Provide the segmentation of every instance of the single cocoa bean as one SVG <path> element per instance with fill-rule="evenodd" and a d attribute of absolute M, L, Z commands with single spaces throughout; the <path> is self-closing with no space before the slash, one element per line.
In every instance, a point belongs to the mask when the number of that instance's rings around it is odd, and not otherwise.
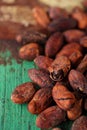
<path fill-rule="evenodd" d="M 30 61 L 35 59 L 38 55 L 40 55 L 41 50 L 40 46 L 36 43 L 29 43 L 31 44 L 24 45 L 24 46 L 20 48 L 19 52 L 19 56 L 21 59 L 28 60 Z"/>
<path fill-rule="evenodd" d="M 68 76 L 68 77 L 70 84 L 74 90 L 78 90 L 86 94 L 87 94 L 87 80 L 82 73 L 78 71 L 73 69 L 74 70 L 71 70 Z"/>
<path fill-rule="evenodd" d="M 77 67 L 76 70 L 82 72 L 80 73 L 85 73 L 83 72 L 87 71 L 87 53 L 82 60 Z"/>
<path fill-rule="evenodd" d="M 56 19 L 62 17 L 67 17 L 65 18 L 69 17 L 69 16 L 68 12 L 64 9 L 57 7 L 51 7 L 48 11 L 49 15 L 51 19 Z"/>
<path fill-rule="evenodd" d="M 45 71 L 43 70 L 31 69 L 28 71 L 29 76 L 31 80 L 42 88 L 45 87 L 53 87 L 54 85 L 54 83 L 49 76 L 49 74 Z"/>
<path fill-rule="evenodd" d="M 36 125 L 40 128 L 44 129 L 45 128 L 50 128 L 55 126 L 59 124 L 65 120 L 65 118 L 66 112 L 61 109 L 57 106 L 54 106 L 50 107 L 46 109 L 41 113 L 39 114 L 36 120 Z"/>
<path fill-rule="evenodd" d="M 51 105 L 52 101 L 53 101 L 52 96 L 52 90 L 49 88 L 42 88 L 36 92 L 33 98 L 28 105 L 28 111 L 32 113 L 33 114 L 39 114 L 40 113 Z"/>
<path fill-rule="evenodd" d="M 82 37 L 86 34 L 84 32 L 76 29 L 72 29 L 74 30 L 68 30 L 63 33 L 64 36 L 66 41 L 70 43 L 71 42 L 79 42 L 81 37 Z"/>
<path fill-rule="evenodd" d="M 50 22 L 50 20 L 47 14 L 43 8 L 39 7 L 35 7 L 34 9 L 33 7 L 32 13 L 33 11 L 33 16 L 34 16 L 36 20 L 42 27 L 47 28 L 47 27 Z"/>
<path fill-rule="evenodd" d="M 78 50 L 74 52 L 69 56 L 70 62 L 71 60 L 72 65 L 76 67 L 81 61 L 83 57 L 83 54 Z"/>
<path fill-rule="evenodd" d="M 60 84 L 56 84 L 53 88 L 52 93 L 54 101 L 55 101 L 60 108 L 64 110 L 68 110 L 73 107 L 73 106 L 75 103 L 75 97 L 73 93 L 68 90 L 65 86 Z"/>
<path fill-rule="evenodd" d="M 28 102 L 32 99 L 34 94 L 35 94 L 36 91 L 34 86 L 32 82 L 28 82 L 24 83 L 16 87 L 12 93 L 11 98 L 11 100 L 15 103 L 21 104 L 27 102 Z"/>
<path fill-rule="evenodd" d="M 81 46 L 82 46 L 87 49 L 87 36 L 83 37 L 80 39 L 80 42 Z"/>
<path fill-rule="evenodd" d="M 41 69 L 43 69 L 47 71 L 48 71 L 48 67 L 52 64 L 53 61 L 54 60 L 46 56 L 40 55 L 41 56 L 37 56 L 34 60 L 35 64 Z"/>
<path fill-rule="evenodd" d="M 67 18 L 61 17 L 63 18 L 59 18 L 54 20 L 48 25 L 48 29 L 50 32 L 63 31 L 64 31 L 75 28 L 77 24 L 76 20 L 72 18 Z"/>
<path fill-rule="evenodd" d="M 78 21 L 78 25 L 79 29 L 85 29 L 87 26 L 87 18 L 86 13 L 82 11 L 82 10 L 78 8 L 74 8 L 72 12 L 72 17 Z"/>
<path fill-rule="evenodd" d="M 50 37 L 47 41 L 45 47 L 45 55 L 49 57 L 54 57 L 63 45 L 63 37 L 61 33 L 59 32 L 57 32 L 52 35 Z"/>
<path fill-rule="evenodd" d="M 81 52 L 82 52 L 82 48 L 81 45 L 75 42 L 71 42 L 73 43 L 70 43 L 66 45 L 60 50 L 56 56 L 57 57 L 63 55 L 64 55 L 68 57 L 73 53 L 77 51 L 77 50 Z"/>
<path fill-rule="evenodd" d="M 44 34 L 40 32 L 33 30 L 35 31 L 26 31 L 25 33 L 25 31 L 17 35 L 16 38 L 17 42 L 21 43 L 23 45 L 30 43 L 35 43 L 44 44 L 47 38 L 46 34 Z"/>
<path fill-rule="evenodd" d="M 68 119 L 72 120 L 76 120 L 82 113 L 82 99 L 78 100 L 76 100 L 74 105 L 71 109 L 67 111 L 67 115 Z"/>
<path fill-rule="evenodd" d="M 71 130 L 87 130 L 87 117 L 86 116 L 82 116 L 80 117 L 74 121 L 73 126 L 72 124 Z"/>

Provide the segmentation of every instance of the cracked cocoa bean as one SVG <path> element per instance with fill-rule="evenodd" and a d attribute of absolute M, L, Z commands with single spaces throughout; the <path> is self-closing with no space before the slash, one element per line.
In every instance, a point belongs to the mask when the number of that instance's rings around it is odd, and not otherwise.
<path fill-rule="evenodd" d="M 66 76 L 69 71 L 71 67 L 71 63 L 69 59 L 65 56 L 61 56 L 59 57 L 58 57 L 53 61 L 51 65 L 48 69 L 49 70 L 51 79 L 55 81 L 60 81 Z"/>

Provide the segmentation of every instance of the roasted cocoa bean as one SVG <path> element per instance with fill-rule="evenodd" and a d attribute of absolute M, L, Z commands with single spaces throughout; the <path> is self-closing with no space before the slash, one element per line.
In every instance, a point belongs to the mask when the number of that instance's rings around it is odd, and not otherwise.
<path fill-rule="evenodd" d="M 17 35 L 16 38 L 17 42 L 21 43 L 23 45 L 30 43 L 35 43 L 44 44 L 47 38 L 46 34 L 44 34 L 40 32 L 33 30 L 35 31 L 29 31 L 23 32 Z"/>
<path fill-rule="evenodd" d="M 82 48 L 81 45 L 75 42 L 71 43 L 70 43 L 66 45 L 60 50 L 56 56 L 57 57 L 63 55 L 67 56 L 68 57 L 73 53 L 77 52 L 78 51 L 82 52 Z"/>
<path fill-rule="evenodd" d="M 82 10 L 78 8 L 74 8 L 72 12 L 72 17 L 78 21 L 78 25 L 79 29 L 85 29 L 87 26 L 87 17 L 86 13 L 82 11 Z"/>
<path fill-rule="evenodd" d="M 40 55 L 41 56 L 37 56 L 34 60 L 35 64 L 41 69 L 43 69 L 47 71 L 48 71 L 48 67 L 52 64 L 53 61 L 54 60 L 46 56 Z"/>
<path fill-rule="evenodd" d="M 74 30 L 68 30 L 63 33 L 64 36 L 66 41 L 69 43 L 72 42 L 79 42 L 81 37 L 82 37 L 86 34 L 84 32 L 76 29 L 72 29 Z"/>
<path fill-rule="evenodd" d="M 74 105 L 71 109 L 67 111 L 67 115 L 68 119 L 72 120 L 76 120 L 82 113 L 82 99 L 78 100 L 76 100 Z"/>
<path fill-rule="evenodd" d="M 74 94 L 67 89 L 66 86 L 60 84 L 56 84 L 53 88 L 52 93 L 54 101 L 55 101 L 60 108 L 64 110 L 68 110 L 73 107 L 73 106 L 75 103 L 75 98 Z"/>
<path fill-rule="evenodd" d="M 15 103 L 21 104 L 27 102 L 29 102 L 33 97 L 36 91 L 36 90 L 32 82 L 28 82 L 24 83 L 16 87 L 12 93 L 11 98 L 11 100 Z"/>
<path fill-rule="evenodd" d="M 48 25 L 48 29 L 50 32 L 63 31 L 64 31 L 75 28 L 77 24 L 76 20 L 72 18 L 67 18 L 61 17 L 63 18 L 59 18 L 54 20 Z"/>
<path fill-rule="evenodd" d="M 51 79 L 55 81 L 60 81 L 66 76 L 69 71 L 71 67 L 71 63 L 69 59 L 65 56 L 61 56 L 59 57 L 58 57 L 53 61 L 51 65 L 48 69 L 49 70 Z"/>
<path fill-rule="evenodd" d="M 36 119 L 36 125 L 40 128 L 44 129 L 45 128 L 50 128 L 55 126 L 59 124 L 65 120 L 65 115 L 66 115 L 65 111 L 64 111 L 57 106 L 53 106 L 51 107 L 50 107 L 46 109 L 41 113 L 40 113 Z"/>
<path fill-rule="evenodd" d="M 28 105 L 28 111 L 32 113 L 33 114 L 39 114 L 40 113 L 51 105 L 52 101 L 53 101 L 52 96 L 52 90 L 48 88 L 42 88 L 36 92 L 33 98 Z"/>
<path fill-rule="evenodd" d="M 69 56 L 69 58 L 73 66 L 76 67 L 81 61 L 83 57 L 83 54 L 79 51 L 78 50 L 74 52 Z"/>
<path fill-rule="evenodd" d="M 38 23 L 42 26 L 42 27 L 47 28 L 47 27 L 50 22 L 50 20 L 47 14 L 43 8 L 39 7 L 35 7 L 34 9 L 33 7 L 33 15 Z"/>
<path fill-rule="evenodd" d="M 80 42 L 81 46 L 82 46 L 87 49 L 87 36 L 83 37 L 80 39 Z"/>
<path fill-rule="evenodd" d="M 73 126 L 72 124 L 71 130 L 87 130 L 87 117 L 86 116 L 82 116 L 80 117 L 74 121 Z"/>
<path fill-rule="evenodd" d="M 40 55 L 41 50 L 42 50 L 38 44 L 36 43 L 29 43 L 31 44 L 24 45 L 24 46 L 20 48 L 19 52 L 19 56 L 21 59 L 28 60 L 30 61 L 35 59 L 38 55 Z"/>
<path fill-rule="evenodd" d="M 87 80 L 82 73 L 76 70 L 71 70 L 68 76 L 68 77 L 70 84 L 74 90 L 78 90 L 86 94 L 87 94 Z"/>
<path fill-rule="evenodd" d="M 83 72 L 87 71 L 87 54 L 86 54 L 77 67 L 76 70 L 82 72 L 80 73 L 85 73 Z"/>
<path fill-rule="evenodd" d="M 56 19 L 61 17 L 68 18 L 69 16 L 68 12 L 64 9 L 57 7 L 51 7 L 48 11 L 49 15 L 51 19 Z"/>
<path fill-rule="evenodd" d="M 54 57 L 63 45 L 63 37 L 61 33 L 59 32 L 57 32 L 52 35 L 50 37 L 47 41 L 45 47 L 45 55 L 49 57 Z"/>
<path fill-rule="evenodd" d="M 49 76 L 49 74 L 43 70 L 31 69 L 28 71 L 29 76 L 32 81 L 38 85 L 40 85 L 38 86 L 42 88 L 45 87 L 53 87 L 54 83 Z"/>

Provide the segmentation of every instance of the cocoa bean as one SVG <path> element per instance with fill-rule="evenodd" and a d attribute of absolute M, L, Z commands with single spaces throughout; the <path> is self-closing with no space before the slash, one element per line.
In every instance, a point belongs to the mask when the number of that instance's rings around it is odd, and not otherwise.
<path fill-rule="evenodd" d="M 44 128 L 50 128 L 55 126 L 59 124 L 65 120 L 65 115 L 66 115 L 65 111 L 64 111 L 57 106 L 53 106 L 51 107 L 50 107 L 46 109 L 41 113 L 39 114 L 36 120 L 36 124 L 38 127 L 43 129 Z"/>
<path fill-rule="evenodd" d="M 28 102 L 32 99 L 34 94 L 35 94 L 36 91 L 34 86 L 32 82 L 28 82 L 24 83 L 16 87 L 12 93 L 11 98 L 11 100 L 15 103 L 21 104 L 27 102 Z"/>

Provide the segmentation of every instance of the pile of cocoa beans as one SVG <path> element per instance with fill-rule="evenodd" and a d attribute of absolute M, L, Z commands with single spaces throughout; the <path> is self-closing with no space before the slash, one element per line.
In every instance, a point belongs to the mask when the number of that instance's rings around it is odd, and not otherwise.
<path fill-rule="evenodd" d="M 22 45 L 19 51 L 19 57 L 24 60 L 32 61 L 33 60 L 37 68 L 33 68 L 28 71 L 29 76 L 32 82 L 27 82 L 20 85 L 16 87 L 11 96 L 11 100 L 15 103 L 21 104 L 28 102 L 28 111 L 33 114 L 38 114 L 36 121 L 36 126 L 42 129 L 47 129 L 52 128 L 55 130 L 60 130 L 60 128 L 54 128 L 58 125 L 68 120 L 73 120 L 74 122 L 70 130 L 87 130 L 87 117 L 83 111 L 87 111 L 87 13 L 85 9 L 83 11 L 80 7 L 76 7 L 69 13 L 64 9 L 56 7 L 51 7 L 47 10 L 40 7 L 35 7 L 32 12 L 37 22 L 37 26 L 39 26 L 42 28 L 39 30 L 33 30 L 27 31 L 17 35 L 16 39 L 18 43 Z"/>

